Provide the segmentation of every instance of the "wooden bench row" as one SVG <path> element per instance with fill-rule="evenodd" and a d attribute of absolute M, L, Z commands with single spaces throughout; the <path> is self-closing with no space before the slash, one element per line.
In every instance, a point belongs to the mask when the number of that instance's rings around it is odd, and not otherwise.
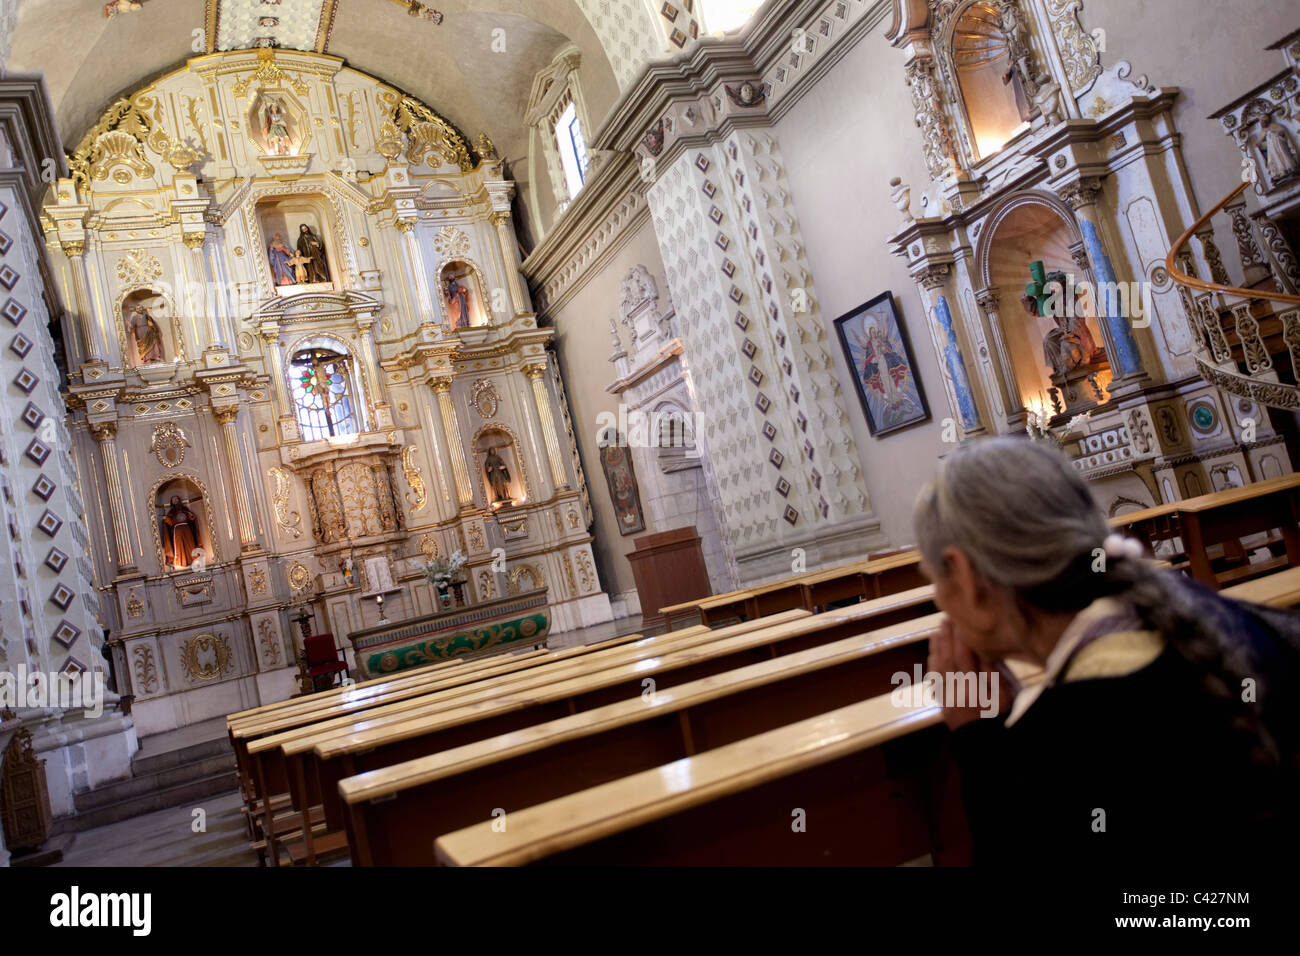
<path fill-rule="evenodd" d="M 841 602 L 878 597 L 926 584 L 919 566 L 919 555 L 912 549 L 887 555 L 793 576 L 720 595 L 706 597 L 659 609 L 671 629 L 677 620 L 698 615 L 703 623 L 710 626 L 737 619 L 749 620 L 795 608 L 813 611 Z"/>
<path fill-rule="evenodd" d="M 872 698 L 540 803 L 503 815 L 484 816 L 480 822 L 436 839 L 437 861 L 451 865 L 604 865 L 634 863 L 642 865 L 897 865 L 929 853 L 936 863 L 963 859 L 967 849 L 954 769 L 947 753 L 940 708 L 929 702 L 899 702 L 882 692 Z M 1284 607 L 1300 605 L 1300 568 L 1293 568 L 1224 592 L 1234 598 Z"/>

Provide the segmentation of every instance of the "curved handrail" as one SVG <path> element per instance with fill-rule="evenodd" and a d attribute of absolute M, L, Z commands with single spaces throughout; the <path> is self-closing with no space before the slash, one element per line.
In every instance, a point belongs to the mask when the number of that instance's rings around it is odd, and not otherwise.
<path fill-rule="evenodd" d="M 1244 181 L 1211 209 L 1192 224 L 1178 239 L 1171 248 L 1165 260 L 1165 267 L 1172 280 L 1178 284 L 1203 291 L 1224 293 L 1247 298 L 1300 304 L 1300 295 L 1288 294 L 1278 292 L 1268 293 L 1255 290 L 1209 282 L 1183 273 L 1175 264 L 1175 258 L 1187 241 L 1217 213 L 1246 189 L 1250 185 L 1250 181 Z"/>

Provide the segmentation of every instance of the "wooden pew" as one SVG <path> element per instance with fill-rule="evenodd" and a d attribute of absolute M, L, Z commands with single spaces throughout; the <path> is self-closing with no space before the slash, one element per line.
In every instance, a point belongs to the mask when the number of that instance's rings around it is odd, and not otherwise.
<path fill-rule="evenodd" d="M 700 627 L 638 640 L 620 647 L 586 647 L 591 653 L 580 655 L 577 648 L 551 653 L 552 660 L 539 662 L 538 666 L 473 682 L 459 682 L 452 686 L 430 686 L 402 691 L 399 699 L 380 700 L 361 714 L 350 713 L 335 717 L 326 716 L 292 728 L 245 742 L 244 752 L 252 782 L 250 788 L 260 800 L 260 811 L 269 827 L 277 808 L 274 797 L 288 790 L 292 806 L 305 815 L 320 799 L 313 776 L 310 789 L 296 792 L 283 749 L 290 743 L 408 719 L 411 714 L 431 714 L 468 703 L 506 697 L 590 671 L 620 665 L 634 666 L 670 651 L 724 639 L 729 635 L 751 632 L 769 625 L 759 622 L 750 622 L 716 632 Z M 809 615 L 797 609 L 780 616 L 779 620 L 791 622 Z M 306 847 L 309 859 L 314 855 L 310 845 Z M 278 854 L 278 844 L 271 848 Z"/>
<path fill-rule="evenodd" d="M 1248 535 L 1279 529 L 1286 547 L 1286 563 L 1293 568 L 1300 565 L 1300 475 L 1294 474 L 1176 502 L 1185 547 L 1193 575 L 1216 590 L 1222 585 L 1212 566 L 1206 549 L 1213 545 L 1235 542 Z"/>
<path fill-rule="evenodd" d="M 432 705 L 427 712 L 407 711 L 357 722 L 354 727 L 324 732 L 302 732 L 259 741 L 253 746 L 263 758 L 275 747 L 280 747 L 293 805 L 301 811 L 322 801 L 331 830 L 344 827 L 344 815 L 337 789 L 337 781 L 349 776 L 641 695 L 649 678 L 657 691 L 793 652 L 934 612 L 929 587 L 774 626 L 762 626 L 762 621 L 736 625 L 726 631 L 750 627 L 751 632 L 677 648 L 652 658 L 588 673 L 577 672 L 558 683 L 546 681 L 507 695 L 485 694 L 465 696 L 454 710 Z M 903 664 L 910 668 L 919 652 L 910 647 L 900 649 Z"/>
<path fill-rule="evenodd" d="M 712 626 L 735 619 L 750 619 L 796 607 L 814 610 L 836 601 L 876 597 L 925 584 L 917 567 L 919 559 L 913 547 L 874 555 L 864 560 L 856 560 L 834 567 L 796 575 L 718 595 L 708 596 L 659 609 L 671 631 L 678 619 L 698 616 L 701 621 Z M 866 565 L 873 565 L 871 573 L 883 575 L 879 581 L 869 583 L 860 576 Z M 807 591 L 807 586 L 816 583 L 823 592 L 814 597 Z"/>
<path fill-rule="evenodd" d="M 702 621 L 711 626 L 733 619 L 750 620 L 791 608 L 801 607 L 811 611 L 831 603 L 856 598 L 869 599 L 924 585 L 926 581 L 920 569 L 920 553 L 910 550 L 882 558 L 852 563 L 788 578 L 725 595 L 702 599 L 697 605 Z"/>
<path fill-rule="evenodd" d="M 944 745 L 940 708 L 919 703 L 898 707 L 888 694 L 509 814 L 504 831 L 492 817 L 437 839 L 435 850 L 439 862 L 452 865 L 605 865 L 634 862 L 641 865 L 897 865 L 929 852 L 941 863 L 950 852 L 961 856 L 961 814 Z M 1224 596 L 1288 609 L 1300 605 L 1300 567 L 1224 590 Z M 795 833 L 789 825 L 792 806 L 807 813 L 807 833 Z"/>
<path fill-rule="evenodd" d="M 931 852 L 938 861 L 957 854 L 961 827 L 961 813 L 956 788 L 942 784 L 950 776 L 940 707 L 915 704 L 899 707 L 887 693 L 712 750 L 509 814 L 503 831 L 490 820 L 439 837 L 434 852 L 443 865 L 799 865 L 897 866 Z M 806 830 L 794 825 L 801 810 Z"/>
<path fill-rule="evenodd" d="M 439 693 L 453 695 L 459 691 L 508 679 L 531 668 L 609 653 L 641 640 L 641 634 L 631 634 L 592 644 L 556 651 L 539 651 L 502 658 L 485 658 L 483 668 L 468 664 L 462 669 L 399 676 L 384 682 L 368 682 L 366 689 L 354 689 L 323 701 L 306 701 L 293 713 L 281 713 L 268 720 L 241 723 L 229 729 L 242 792 L 254 822 L 251 835 L 255 843 L 268 840 L 273 854 L 278 846 L 277 833 L 291 831 L 297 824 L 286 823 L 277 831 L 274 822 L 277 813 L 289 808 L 286 794 L 287 782 L 282 773 L 266 773 L 249 754 L 248 747 L 253 741 L 295 728 L 311 725 L 338 715 L 363 713 L 402 700 Z M 707 633 L 707 629 L 700 627 L 679 635 Z"/>
<path fill-rule="evenodd" d="M 342 780 L 338 790 L 346 808 L 347 837 L 354 865 L 432 865 L 435 837 L 486 818 L 496 806 L 510 812 L 804 719 L 888 691 L 894 674 L 922 657 L 941 616 L 932 615 L 659 691 L 649 701 L 636 697 Z"/>

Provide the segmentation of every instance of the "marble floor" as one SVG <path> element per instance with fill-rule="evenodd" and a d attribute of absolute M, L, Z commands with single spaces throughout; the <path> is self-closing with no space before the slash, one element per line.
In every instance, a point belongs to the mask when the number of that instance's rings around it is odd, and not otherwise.
<path fill-rule="evenodd" d="M 62 862 L 54 865 L 69 867 L 155 866 L 257 866 L 257 858 L 250 848 L 237 790 L 204 799 L 194 804 L 157 811 L 65 837 Z M 640 631 L 639 616 L 551 636 L 547 646 L 554 651 Z M 224 734 L 224 718 L 217 719 L 146 739 L 152 752 L 175 749 Z M 350 865 L 346 856 L 332 865 Z"/>

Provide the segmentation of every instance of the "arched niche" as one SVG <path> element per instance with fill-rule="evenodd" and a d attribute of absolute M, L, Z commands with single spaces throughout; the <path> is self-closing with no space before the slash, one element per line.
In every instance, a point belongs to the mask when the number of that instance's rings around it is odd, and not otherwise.
<path fill-rule="evenodd" d="M 200 564 L 205 567 L 221 562 L 220 549 L 214 533 L 214 518 L 207 490 L 200 479 L 193 475 L 179 474 L 161 477 L 150 490 L 148 502 L 156 552 L 160 570 L 166 572 L 198 570 Z"/>
<path fill-rule="evenodd" d="M 525 503 L 528 497 L 528 486 L 520 452 L 513 433 L 497 423 L 483 427 L 474 437 L 473 446 L 478 478 L 488 507 L 493 510 Z"/>
<path fill-rule="evenodd" d="M 694 425 L 694 418 L 675 402 L 665 401 L 655 406 L 649 419 L 650 440 L 654 443 L 657 463 L 662 471 L 669 472 L 698 463 Z"/>
<path fill-rule="evenodd" d="M 972 157 L 976 161 L 991 156 L 1029 127 L 1030 99 L 1023 87 L 1020 73 L 1015 67 L 1006 33 L 1008 17 L 1024 18 L 1015 4 L 994 3 L 989 0 L 970 0 L 947 19 L 941 41 L 951 76 L 955 79 L 954 92 Z"/>
<path fill-rule="evenodd" d="M 1103 397 L 1112 377 L 1104 331 L 1091 297 L 1083 289 L 1078 296 L 1065 295 L 1062 300 L 1066 307 L 1059 318 L 1038 314 L 1037 308 L 1026 301 L 1027 287 L 1032 280 L 1031 263 L 1041 262 L 1045 273 L 1061 272 L 1075 285 L 1090 282 L 1078 227 L 1070 210 L 1055 197 L 1035 191 L 1012 195 L 985 220 L 975 256 L 986 288 L 997 293 L 999 331 L 1010 367 L 1004 370 L 1025 408 L 1055 413 L 1050 391 L 1056 388 L 1065 407 L 1081 411 L 1098 402 L 1098 389 Z M 1063 376 L 1055 373 L 1047 353 L 1050 338 L 1052 351 L 1060 355 L 1079 343 L 1079 363 Z"/>
<path fill-rule="evenodd" d="M 475 265 L 466 259 L 452 259 L 441 266 L 438 275 L 438 288 L 448 330 L 453 331 L 463 328 L 487 325 L 491 323 L 491 314 L 487 307 L 486 289 L 481 273 Z"/>
<path fill-rule="evenodd" d="M 262 240 L 262 254 L 276 295 L 295 295 L 303 292 L 331 290 L 341 286 L 342 275 L 327 204 L 323 197 L 312 195 L 268 197 L 256 203 L 256 220 Z"/>
<path fill-rule="evenodd" d="M 369 419 L 362 375 L 352 352 L 340 339 L 327 335 L 312 335 L 299 340 L 286 351 L 285 372 L 290 400 L 304 441 L 319 441 L 359 434 L 367 430 Z"/>
<path fill-rule="evenodd" d="M 159 287 L 143 286 L 128 290 L 119 298 L 117 310 L 118 337 L 125 368 L 139 368 L 187 361 L 182 328 L 170 295 Z"/>

